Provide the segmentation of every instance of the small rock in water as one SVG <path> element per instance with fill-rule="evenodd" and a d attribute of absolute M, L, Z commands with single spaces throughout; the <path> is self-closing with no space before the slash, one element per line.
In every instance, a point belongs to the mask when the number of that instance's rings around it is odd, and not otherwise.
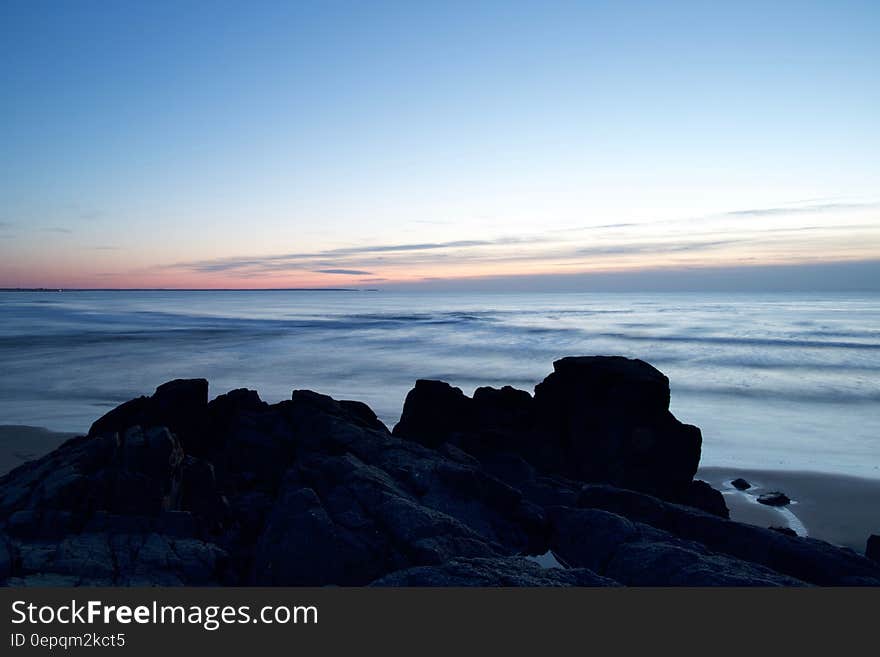
<path fill-rule="evenodd" d="M 769 529 L 773 530 L 785 535 L 793 537 L 797 537 L 797 532 L 790 527 L 774 526 L 770 526 Z"/>
<path fill-rule="evenodd" d="M 738 490 L 746 490 L 751 488 L 751 484 L 743 478 L 738 478 L 731 481 L 731 485 Z"/>
<path fill-rule="evenodd" d="M 783 506 L 788 505 L 791 501 L 787 495 L 781 492 L 776 491 L 774 492 L 766 493 L 759 496 L 757 500 L 760 503 L 770 506 Z"/>
<path fill-rule="evenodd" d="M 866 548 L 866 556 L 876 562 L 880 563 L 880 535 L 875 535 L 873 534 L 868 537 Z"/>

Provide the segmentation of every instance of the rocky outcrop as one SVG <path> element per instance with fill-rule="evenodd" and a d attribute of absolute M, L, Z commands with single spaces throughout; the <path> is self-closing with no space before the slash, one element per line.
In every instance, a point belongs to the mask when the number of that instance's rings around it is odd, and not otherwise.
<path fill-rule="evenodd" d="M 480 388 L 472 398 L 444 383 L 420 381 L 409 395 L 393 435 L 362 402 L 336 400 L 310 391 L 294 391 L 289 400 L 269 405 L 250 390 L 234 390 L 209 401 L 205 380 L 177 380 L 159 387 L 153 395 L 126 402 L 95 422 L 87 436 L 71 439 L 53 452 L 0 477 L 0 581 L 8 585 L 433 585 L 519 586 L 872 584 L 880 582 L 880 565 L 830 544 L 730 522 L 720 493 L 693 478 L 699 458 L 700 430 L 680 423 L 668 412 L 669 392 L 667 378 L 645 363 L 617 358 L 562 359 L 533 395 L 510 388 Z M 552 550 L 562 567 L 544 568 L 526 555 L 544 555 Z"/>
<path fill-rule="evenodd" d="M 697 543 L 714 552 L 762 566 L 776 572 L 811 584 L 842 586 L 866 584 L 880 585 L 880 571 L 873 562 L 847 548 L 840 548 L 813 538 L 794 537 L 771 529 L 727 520 L 691 507 L 671 503 L 639 492 L 620 489 L 605 485 L 586 485 L 582 489 L 577 503 L 577 507 L 604 510 L 669 533 L 681 539 Z"/>
<path fill-rule="evenodd" d="M 880 564 L 880 535 L 871 534 L 867 540 L 866 547 L 866 557 Z M 0 564 L 2 564 L 2 554 L 0 554 Z"/>
<path fill-rule="evenodd" d="M 691 486 L 699 462 L 702 440 L 699 428 L 680 423 L 669 411 L 670 392 L 668 378 L 644 361 L 620 357 L 566 357 L 554 363 L 554 372 L 535 388 L 534 398 L 526 392 L 507 387 L 501 389 L 479 388 L 470 399 L 459 390 L 439 381 L 418 381 L 406 399 L 400 422 L 395 426 L 393 434 L 432 447 L 449 442 L 480 459 L 497 459 L 499 453 L 508 452 L 525 460 L 541 473 L 590 482 L 600 482 L 647 492 L 678 501 L 707 499 Z M 713 498 L 707 502 L 715 512 L 724 504 L 722 498 Z"/>
<path fill-rule="evenodd" d="M 757 502 L 769 506 L 779 507 L 788 505 L 791 501 L 787 495 L 781 492 L 775 491 L 773 492 L 765 493 L 758 496 Z"/>
<path fill-rule="evenodd" d="M 417 567 L 395 572 L 373 582 L 373 586 L 440 586 L 473 587 L 524 586 L 533 587 L 588 586 L 594 587 L 619 586 L 617 582 L 597 575 L 588 569 L 578 568 L 563 569 L 555 568 L 546 569 L 527 559 L 519 557 L 488 559 L 484 558 L 464 559 L 453 559 L 441 565 Z"/>

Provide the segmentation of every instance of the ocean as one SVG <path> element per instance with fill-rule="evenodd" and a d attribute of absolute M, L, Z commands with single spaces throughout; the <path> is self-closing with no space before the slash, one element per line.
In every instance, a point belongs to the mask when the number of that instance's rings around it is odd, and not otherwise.
<path fill-rule="evenodd" d="M 66 291 L 62 292 L 0 292 L 0 424 L 40 426 L 54 430 L 84 432 L 92 421 L 114 406 L 173 378 L 204 377 L 210 381 L 212 396 L 240 387 L 256 388 L 269 403 L 288 398 L 292 389 L 311 389 L 342 399 L 365 400 L 391 428 L 399 416 L 405 396 L 417 378 L 443 379 L 471 394 L 477 386 L 510 384 L 531 391 L 552 369 L 552 361 L 566 355 L 617 354 L 645 359 L 671 378 L 673 412 L 682 421 L 700 426 L 704 437 L 702 465 L 812 471 L 880 478 L 880 296 L 868 294 L 540 293 L 447 294 L 370 291 Z"/>

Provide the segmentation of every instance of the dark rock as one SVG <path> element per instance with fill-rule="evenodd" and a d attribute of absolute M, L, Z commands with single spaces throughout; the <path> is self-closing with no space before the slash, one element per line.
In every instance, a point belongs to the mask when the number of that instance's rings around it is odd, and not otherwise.
<path fill-rule="evenodd" d="M 0 581 L 2 581 L 9 577 L 12 573 L 13 561 L 13 550 L 12 545 L 4 534 L 0 532 Z"/>
<path fill-rule="evenodd" d="M 880 536 L 871 534 L 868 539 L 866 546 L 866 557 L 876 562 L 880 563 Z"/>
<path fill-rule="evenodd" d="M 787 536 L 796 537 L 799 535 L 793 530 L 789 527 L 775 526 L 770 526 L 769 529 L 783 534 Z"/>
<path fill-rule="evenodd" d="M 569 569 L 552 568 L 545 569 L 528 559 L 520 557 L 501 558 L 457 558 L 440 565 L 416 567 L 391 573 L 373 582 L 373 586 L 491 587 L 512 586 L 543 587 L 578 586 L 618 586 L 616 582 L 583 568 Z"/>
<path fill-rule="evenodd" d="M 528 392 L 505 386 L 500 389 L 489 387 L 481 387 L 475 390 L 473 398 L 473 409 L 476 424 L 481 430 L 483 442 L 488 442 L 498 448 L 509 448 L 511 437 L 529 433 L 534 417 L 534 405 L 532 396 Z"/>
<path fill-rule="evenodd" d="M 880 585 L 880 566 L 847 548 L 841 548 L 813 538 L 788 536 L 772 530 L 724 519 L 687 506 L 670 503 L 655 497 L 634 491 L 624 490 L 605 485 L 587 485 L 582 490 L 578 503 L 583 508 L 601 509 L 667 532 L 677 537 L 703 545 L 706 549 L 764 566 L 778 573 L 813 584 L 838 586 L 857 585 Z"/>
<path fill-rule="evenodd" d="M 805 583 L 762 566 L 710 551 L 697 542 L 684 540 L 645 524 L 628 520 L 622 516 L 596 509 L 575 509 L 557 507 L 549 511 L 555 531 L 551 543 L 553 550 L 569 564 L 588 569 L 626 585 L 641 586 L 801 586 Z"/>
<path fill-rule="evenodd" d="M 746 480 L 742 478 L 737 478 L 731 481 L 731 485 L 738 490 L 742 491 L 751 488 L 751 484 Z"/>
<path fill-rule="evenodd" d="M 152 427 L 164 426 L 177 436 L 188 453 L 200 456 L 205 449 L 208 394 L 208 382 L 204 379 L 180 379 L 165 383 L 158 387 L 151 397 L 142 397 L 125 403 L 114 409 L 95 422 L 89 430 L 89 436 L 107 435 L 116 433 L 122 434 L 132 426 Z"/>
<path fill-rule="evenodd" d="M 457 432 L 470 426 L 473 421 L 473 400 L 465 396 L 461 390 L 444 382 L 429 380 L 418 380 L 413 388 L 407 395 L 400 420 L 393 430 L 394 435 L 409 438 L 429 447 L 435 447 L 448 440 Z"/>
<path fill-rule="evenodd" d="M 722 493 L 712 487 L 706 482 L 699 480 L 694 480 L 690 484 L 686 493 L 680 501 L 682 503 L 713 514 L 723 518 L 729 518 L 730 514 Z"/>
<path fill-rule="evenodd" d="M 408 395 L 400 421 L 393 434 L 434 447 L 450 441 L 483 462 L 507 452 L 520 457 L 546 475 L 608 483 L 648 491 L 674 500 L 686 499 L 699 461 L 701 441 L 700 429 L 680 423 L 669 411 L 669 384 L 665 376 L 645 362 L 618 357 L 565 358 L 554 363 L 554 372 L 535 388 L 535 396 L 509 387 L 478 389 L 472 400 L 446 383 L 420 380 Z M 712 507 L 717 512 L 721 508 L 716 499 Z M 698 503 L 708 501 L 697 496 Z"/>
<path fill-rule="evenodd" d="M 554 371 L 535 389 L 536 423 L 538 431 L 562 446 L 565 458 L 558 468 L 573 478 L 593 482 L 606 482 L 622 487 L 647 491 L 666 497 L 679 497 L 685 495 L 699 463 L 702 438 L 698 428 L 680 423 L 668 410 L 670 394 L 668 378 L 644 361 L 615 357 L 570 357 L 554 362 Z"/>
<path fill-rule="evenodd" d="M 208 526 L 215 527 L 225 521 L 228 511 L 228 506 L 224 498 L 218 491 L 213 466 L 209 461 L 188 456 L 183 461 L 179 497 L 179 507 L 188 512 L 191 517 L 195 517 Z"/>
<path fill-rule="evenodd" d="M 784 506 L 790 504 L 791 500 L 788 496 L 781 492 L 775 491 L 777 492 L 771 492 L 759 495 L 757 501 L 762 504 L 770 506 Z"/>
<path fill-rule="evenodd" d="M 338 405 L 346 411 L 347 415 L 356 423 L 366 428 L 387 432 L 387 427 L 378 418 L 369 406 L 363 402 L 350 400 L 341 400 Z"/>
<path fill-rule="evenodd" d="M 208 408 L 213 424 L 220 425 L 225 421 L 240 413 L 258 413 L 264 411 L 268 408 L 268 404 L 261 400 L 257 391 L 242 388 L 220 395 L 208 403 Z"/>
<path fill-rule="evenodd" d="M 367 405 L 299 389 L 281 403 L 268 405 L 254 391 L 239 389 L 207 402 L 207 381 L 179 380 L 160 386 L 153 395 L 126 402 L 95 422 L 88 436 L 71 439 L 49 454 L 0 476 L 0 583 L 14 586 L 51 585 L 493 585 L 548 586 L 633 584 L 638 585 L 863 585 L 880 584 L 880 565 L 847 549 L 728 521 L 723 497 L 704 482 L 691 480 L 699 458 L 700 430 L 680 423 L 668 412 L 669 390 L 667 378 L 642 361 L 598 357 L 561 360 L 533 396 L 510 387 L 477 389 L 473 399 L 442 382 L 418 381 L 393 436 Z M 551 549 L 565 567 L 544 569 L 523 554 L 547 554 Z"/>

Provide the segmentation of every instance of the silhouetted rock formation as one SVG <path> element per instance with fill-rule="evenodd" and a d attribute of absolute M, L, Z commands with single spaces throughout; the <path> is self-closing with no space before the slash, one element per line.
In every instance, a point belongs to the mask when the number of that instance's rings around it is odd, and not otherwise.
<path fill-rule="evenodd" d="M 762 494 L 758 496 L 757 501 L 762 504 L 770 506 L 787 506 L 791 501 L 789 497 L 783 493 L 777 491 Z"/>
<path fill-rule="evenodd" d="M 531 394 L 511 388 L 480 388 L 471 399 L 445 383 L 420 381 L 409 394 L 394 435 L 360 402 L 335 400 L 310 391 L 294 391 L 290 399 L 270 406 L 250 390 L 234 390 L 209 402 L 205 380 L 177 380 L 160 386 L 154 395 L 126 402 L 95 422 L 87 436 L 72 439 L 47 456 L 25 464 L 0 478 L 0 581 L 9 585 L 522 585 L 729 585 L 880 584 L 880 565 L 849 550 L 730 521 L 720 492 L 692 478 L 699 460 L 700 432 L 671 416 L 667 378 L 646 363 L 619 358 L 570 358 L 555 362 L 555 371 Z M 565 568 L 543 568 L 523 555 L 543 555 L 552 550 Z"/>
<path fill-rule="evenodd" d="M 534 398 L 526 392 L 507 387 L 501 389 L 479 388 L 472 399 L 443 382 L 420 380 L 406 398 L 402 416 L 393 434 L 432 447 L 448 442 L 478 457 L 495 458 L 499 452 L 508 452 L 527 461 L 540 472 L 588 482 L 602 482 L 649 492 L 671 499 L 684 500 L 694 492 L 690 485 L 699 463 L 702 437 L 698 428 L 680 423 L 669 411 L 670 392 L 668 378 L 644 361 L 599 356 L 564 358 L 554 363 L 554 372 L 536 386 Z M 708 501 L 717 510 L 718 498 Z"/>
<path fill-rule="evenodd" d="M 738 490 L 742 491 L 747 490 L 751 488 L 751 484 L 746 480 L 742 478 L 737 478 L 731 481 L 731 485 Z"/>

